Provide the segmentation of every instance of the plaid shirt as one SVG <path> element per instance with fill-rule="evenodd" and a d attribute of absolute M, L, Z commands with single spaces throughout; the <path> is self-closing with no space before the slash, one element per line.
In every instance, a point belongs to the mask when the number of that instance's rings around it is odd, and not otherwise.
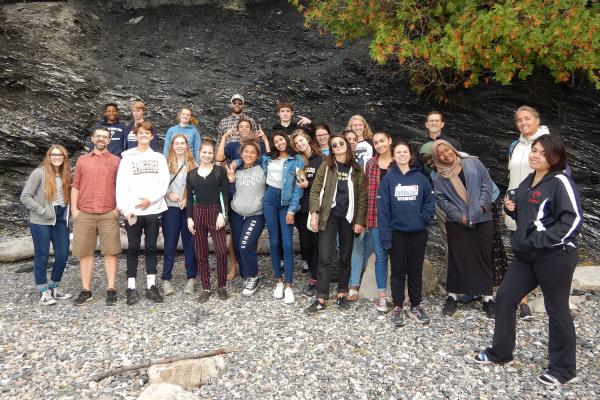
<path fill-rule="evenodd" d="M 380 169 L 378 163 L 379 154 L 377 154 L 365 163 L 365 170 L 367 189 L 367 228 L 374 228 L 378 227 L 377 218 L 376 199 L 381 177 Z M 391 169 L 388 165 L 388 171 Z M 392 162 L 390 162 L 391 167 Z"/>
<path fill-rule="evenodd" d="M 220 142 L 222 135 L 227 131 L 236 126 L 239 119 L 246 119 L 250 121 L 252 126 L 252 131 L 256 133 L 258 130 L 258 126 L 255 120 L 249 117 L 245 114 L 241 113 L 238 119 L 232 114 L 222 119 L 218 125 L 217 129 L 218 131 L 218 136 L 216 140 L 217 146 Z M 226 143 L 233 142 L 239 142 L 239 134 L 236 130 L 231 136 Z"/>

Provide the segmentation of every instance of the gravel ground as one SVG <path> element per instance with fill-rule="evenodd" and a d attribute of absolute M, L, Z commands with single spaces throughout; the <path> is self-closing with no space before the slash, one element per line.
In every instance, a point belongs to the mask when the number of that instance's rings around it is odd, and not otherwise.
<path fill-rule="evenodd" d="M 129 363 L 226 347 L 239 347 L 244 351 L 226 355 L 227 368 L 217 380 L 195 391 L 201 398 L 222 399 L 474 399 L 600 399 L 600 321 L 600 301 L 584 301 L 574 315 L 578 338 L 577 353 L 580 382 L 555 390 L 549 390 L 536 382 L 535 377 L 546 364 L 547 327 L 545 318 L 538 314 L 533 322 L 518 322 L 516 362 L 509 366 L 480 366 L 470 362 L 470 356 L 490 342 L 494 324 L 476 306 L 465 306 L 452 318 L 441 316 L 442 295 L 429 296 L 423 302 L 433 320 L 429 326 L 419 326 L 411 321 L 403 328 L 392 327 L 388 315 L 379 314 L 368 300 L 362 300 L 344 313 L 332 305 L 322 314 L 308 318 L 302 311 L 311 302 L 297 293 L 297 303 L 288 306 L 272 297 L 272 274 L 268 257 L 261 257 L 262 286 L 252 298 L 241 297 L 240 281 L 229 284 L 231 297 L 226 303 L 214 297 L 202 305 L 182 292 L 185 278 L 179 257 L 173 282 L 177 292 L 158 306 L 144 299 L 134 306 L 126 306 L 123 289 L 126 282 L 123 259 L 118 277 L 119 301 L 115 308 L 104 305 L 105 280 L 102 268 L 96 268 L 93 283 L 95 302 L 77 308 L 68 301 L 49 307 L 38 306 L 31 274 L 15 274 L 13 270 L 26 264 L 0 265 L 0 278 L 6 285 L 0 293 L 0 331 L 3 339 L 0 357 L 0 398 L 5 399 L 122 399 L 135 399 L 147 382 L 146 371 L 128 373 L 107 379 L 97 384 L 89 384 L 92 374 Z M 76 294 L 80 286 L 76 259 L 71 259 L 62 284 L 64 290 Z M 298 273 L 297 289 L 306 282 L 307 276 Z M 144 287 L 144 273 L 138 278 L 138 287 Z"/>

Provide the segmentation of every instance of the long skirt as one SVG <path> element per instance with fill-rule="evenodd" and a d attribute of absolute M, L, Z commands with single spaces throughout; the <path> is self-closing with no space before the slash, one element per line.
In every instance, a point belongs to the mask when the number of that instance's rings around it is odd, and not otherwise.
<path fill-rule="evenodd" d="M 494 230 L 493 220 L 476 224 L 471 228 L 467 227 L 455 222 L 447 222 L 448 254 L 447 291 L 453 293 L 460 293 L 486 295 L 492 295 L 493 276 L 492 257 L 492 245 Z"/>
<path fill-rule="evenodd" d="M 508 259 L 505 248 L 501 228 L 502 198 L 498 198 L 495 202 L 492 203 L 491 211 L 493 215 L 494 230 L 492 250 L 492 260 L 494 272 L 494 286 L 500 285 L 508 268 Z"/>

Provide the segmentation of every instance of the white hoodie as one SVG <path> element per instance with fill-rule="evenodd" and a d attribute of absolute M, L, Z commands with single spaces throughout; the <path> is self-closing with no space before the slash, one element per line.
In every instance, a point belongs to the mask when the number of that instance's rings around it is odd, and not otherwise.
<path fill-rule="evenodd" d="M 529 155 L 531 151 L 531 145 L 533 141 L 542 136 L 550 133 L 546 126 L 539 126 L 535 134 L 528 136 L 519 135 L 519 141 L 514 148 L 511 157 L 508 162 L 509 176 L 508 190 L 516 189 L 520 184 L 533 170 L 529 164 Z M 505 214 L 505 223 L 508 229 L 514 231 L 517 229 L 515 221 L 509 216 Z"/>
<path fill-rule="evenodd" d="M 131 213 L 135 215 L 147 215 L 158 214 L 168 209 L 164 197 L 168 187 L 170 177 L 166 160 L 162 154 L 154 151 L 150 148 L 144 152 L 140 152 L 137 147 L 122 153 L 122 159 L 118 169 L 116 187 L 116 194 L 117 206 L 124 215 Z M 144 198 L 150 200 L 150 206 L 145 210 L 134 207 Z"/>

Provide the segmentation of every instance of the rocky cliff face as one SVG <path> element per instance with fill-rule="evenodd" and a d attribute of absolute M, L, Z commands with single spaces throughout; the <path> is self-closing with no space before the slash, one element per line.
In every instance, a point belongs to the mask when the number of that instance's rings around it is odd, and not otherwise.
<path fill-rule="evenodd" d="M 276 122 L 274 106 L 278 99 L 290 99 L 296 103 L 298 114 L 329 123 L 336 129 L 341 129 L 352 114 L 362 113 L 374 129 L 385 129 L 416 142 L 423 141 L 423 115 L 440 105 L 413 96 L 402 79 L 402 71 L 393 65 L 381 67 L 370 63 L 365 43 L 347 44 L 338 48 L 331 37 L 303 27 L 302 17 L 284 1 L 251 2 L 243 1 L 219 1 L 214 5 L 185 5 L 204 1 L 125 0 L 121 2 L 48 2 L 5 4 L 0 8 L 0 219 L 12 228 L 26 226 L 25 213 L 18 203 L 18 195 L 28 172 L 40 161 L 49 144 L 56 142 L 65 145 L 76 158 L 93 123 L 100 117 L 103 103 L 114 101 L 120 105 L 123 119 L 129 120 L 129 103 L 137 98 L 145 101 L 149 108 L 148 118 L 156 122 L 161 133 L 176 122 L 174 117 L 181 106 L 191 106 L 199 118 L 203 135 L 214 135 L 217 122 L 228 113 L 228 100 L 233 93 L 242 92 L 247 100 L 247 111 L 268 129 Z M 600 175 L 594 165 L 594 149 L 600 142 L 595 132 L 595 116 L 600 115 L 600 94 L 590 89 L 570 89 L 557 86 L 544 74 L 511 87 L 478 88 L 454 97 L 451 108 L 445 108 L 447 133 L 460 139 L 468 151 L 481 157 L 500 186 L 506 182 L 505 149 L 516 134 L 512 114 L 521 103 L 539 107 L 545 124 L 564 137 L 572 149 L 570 156 L 583 197 L 588 233 L 600 232 L 597 204 Z M 600 256 L 600 245 L 586 239 L 585 249 L 597 260 Z"/>

